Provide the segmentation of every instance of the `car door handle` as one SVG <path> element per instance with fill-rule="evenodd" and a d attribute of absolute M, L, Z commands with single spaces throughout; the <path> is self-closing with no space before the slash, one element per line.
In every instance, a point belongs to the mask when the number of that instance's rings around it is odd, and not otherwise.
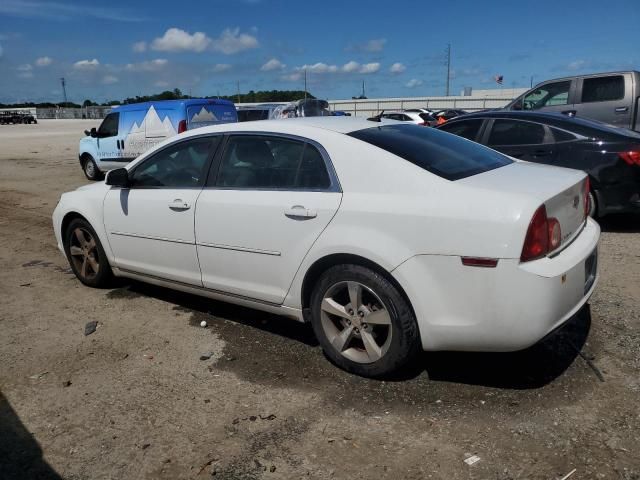
<path fill-rule="evenodd" d="M 571 117 L 576 115 L 576 110 L 565 110 L 567 111 L 562 111 L 561 113 L 566 115 L 571 116 Z"/>
<path fill-rule="evenodd" d="M 551 154 L 553 152 L 549 150 L 537 150 L 535 151 L 534 152 L 534 156 L 538 157 L 547 156 Z"/>
<path fill-rule="evenodd" d="M 178 211 L 181 211 L 190 209 L 190 204 L 186 202 L 181 199 L 176 199 L 171 202 L 168 205 L 170 209 Z"/>
<path fill-rule="evenodd" d="M 301 205 L 295 205 L 284 210 L 284 215 L 290 218 L 305 218 L 309 219 L 317 217 L 317 212 L 314 210 L 308 209 Z"/>
<path fill-rule="evenodd" d="M 618 113 L 624 113 L 628 112 L 629 108 L 627 107 L 617 107 L 616 109 L 615 107 L 615 112 Z"/>

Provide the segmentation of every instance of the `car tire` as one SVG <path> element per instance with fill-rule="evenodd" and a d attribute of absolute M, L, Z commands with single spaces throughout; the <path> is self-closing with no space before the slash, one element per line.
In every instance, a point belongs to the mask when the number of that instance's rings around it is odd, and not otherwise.
<path fill-rule="evenodd" d="M 598 208 L 595 196 L 591 190 L 588 194 L 589 200 L 589 210 L 588 215 L 593 219 L 597 218 L 598 212 Z"/>
<path fill-rule="evenodd" d="M 108 287 L 111 283 L 113 278 L 113 274 L 105 252 L 95 231 L 87 221 L 80 218 L 76 218 L 70 222 L 63 235 L 64 250 L 72 270 L 78 279 L 85 285 L 96 288 L 101 288 Z"/>
<path fill-rule="evenodd" d="M 89 180 L 96 181 L 101 180 L 103 176 L 102 172 L 98 168 L 94 160 L 91 156 L 86 156 L 86 157 L 82 164 L 84 174 Z"/>
<path fill-rule="evenodd" d="M 364 377 L 385 378 L 395 373 L 417 356 L 421 350 L 420 338 L 416 318 L 408 301 L 395 285 L 380 273 L 360 265 L 345 264 L 332 267 L 323 273 L 315 284 L 311 299 L 311 322 L 316 336 L 326 356 L 336 365 L 347 371 Z"/>

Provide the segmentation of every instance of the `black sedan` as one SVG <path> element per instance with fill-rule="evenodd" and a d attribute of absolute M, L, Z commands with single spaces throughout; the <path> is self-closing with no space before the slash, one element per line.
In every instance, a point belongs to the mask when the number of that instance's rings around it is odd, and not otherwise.
<path fill-rule="evenodd" d="M 600 217 L 610 213 L 627 212 L 640 212 L 640 133 L 581 118 L 569 117 L 558 113 L 486 111 L 453 119 L 437 128 L 480 143 L 513 157 L 528 161 L 583 170 L 589 174 L 591 189 L 591 215 Z"/>

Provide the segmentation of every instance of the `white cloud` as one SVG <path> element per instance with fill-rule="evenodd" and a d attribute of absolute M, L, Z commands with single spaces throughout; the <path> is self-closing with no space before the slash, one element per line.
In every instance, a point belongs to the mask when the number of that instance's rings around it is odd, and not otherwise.
<path fill-rule="evenodd" d="M 210 70 L 214 73 L 219 73 L 230 70 L 232 66 L 229 64 L 217 64 L 213 66 L 214 67 Z"/>
<path fill-rule="evenodd" d="M 102 83 L 106 85 L 113 84 L 117 83 L 119 81 L 118 77 L 111 75 L 107 75 L 103 77 L 102 82 Z"/>
<path fill-rule="evenodd" d="M 228 55 L 237 53 L 249 49 L 257 48 L 259 44 L 255 36 L 245 33 L 240 33 L 239 27 L 234 29 L 225 29 L 218 38 L 213 39 L 211 42 L 212 49 Z"/>
<path fill-rule="evenodd" d="M 338 67 L 335 65 L 330 65 L 320 62 L 310 65 L 306 64 L 300 67 L 295 68 L 302 73 L 305 69 L 310 73 L 322 74 L 325 73 L 334 73 L 338 71 Z"/>
<path fill-rule="evenodd" d="M 347 73 L 351 73 L 356 72 L 360 68 L 360 64 L 359 63 L 354 61 L 351 61 L 342 66 L 342 71 L 343 71 Z"/>
<path fill-rule="evenodd" d="M 393 64 L 392 64 L 389 70 L 392 73 L 396 74 L 403 73 L 406 69 L 405 65 L 401 63 L 397 62 Z"/>
<path fill-rule="evenodd" d="M 380 69 L 380 63 L 377 62 L 373 63 L 363 64 L 360 69 L 360 73 L 366 74 L 375 73 Z"/>
<path fill-rule="evenodd" d="M 155 50 L 171 52 L 188 51 L 203 52 L 209 45 L 212 41 L 207 35 L 202 32 L 197 32 L 191 34 L 181 29 L 173 27 L 168 29 L 163 36 L 155 39 L 151 44 L 151 48 Z"/>
<path fill-rule="evenodd" d="M 282 76 L 282 80 L 296 82 L 301 80 L 303 74 L 300 72 L 295 72 L 290 74 Z"/>
<path fill-rule="evenodd" d="M 272 58 L 263 65 L 260 69 L 262 71 L 269 71 L 280 70 L 285 69 L 286 65 L 282 63 L 282 62 L 275 58 Z"/>
<path fill-rule="evenodd" d="M 168 87 L 169 85 L 169 83 L 165 81 L 159 80 L 154 83 L 154 86 L 162 88 Z"/>
<path fill-rule="evenodd" d="M 78 70 L 92 70 L 96 68 L 100 65 L 100 62 L 95 58 L 91 60 L 82 60 L 78 61 L 73 64 L 73 67 Z"/>
<path fill-rule="evenodd" d="M 27 71 L 31 71 L 33 69 L 32 65 L 28 64 L 22 64 L 17 67 L 16 67 L 18 71 L 27 72 Z"/>
<path fill-rule="evenodd" d="M 136 63 L 132 63 L 126 64 L 125 69 L 130 71 L 137 72 L 142 72 L 157 71 L 163 68 L 168 64 L 168 60 L 160 58 L 152 60 Z"/>
<path fill-rule="evenodd" d="M 381 52 L 384 48 L 387 41 L 385 38 L 381 38 L 377 39 L 372 39 L 364 43 L 356 44 L 352 44 L 346 47 L 345 51 L 360 52 L 364 52 L 368 53 Z"/>
<path fill-rule="evenodd" d="M 415 78 L 408 81 L 405 86 L 409 88 L 414 88 L 422 85 L 423 83 L 423 81 L 419 79 L 415 79 Z"/>
<path fill-rule="evenodd" d="M 39 67 L 43 67 L 51 65 L 53 63 L 53 59 L 47 56 L 43 56 L 45 57 L 40 57 L 35 60 L 35 65 Z"/>
<path fill-rule="evenodd" d="M 147 47 L 147 43 L 144 41 L 137 41 L 139 42 L 135 42 L 132 46 L 132 51 L 136 53 L 142 53 L 146 51 Z"/>
<path fill-rule="evenodd" d="M 374 39 L 370 40 L 363 46 L 363 50 L 369 52 L 378 52 L 382 51 L 387 41 L 384 37 L 379 39 Z"/>
<path fill-rule="evenodd" d="M 577 60 L 572 62 L 571 62 L 567 65 L 567 69 L 570 70 L 578 70 L 586 65 L 588 63 L 584 60 Z"/>

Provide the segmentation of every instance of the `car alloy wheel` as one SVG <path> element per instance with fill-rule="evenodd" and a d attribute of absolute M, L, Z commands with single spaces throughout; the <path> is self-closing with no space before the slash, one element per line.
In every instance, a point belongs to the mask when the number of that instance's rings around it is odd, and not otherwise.
<path fill-rule="evenodd" d="M 88 159 L 85 163 L 84 169 L 85 171 L 85 175 L 90 179 L 95 179 L 96 177 L 96 167 L 94 163 L 91 159 Z"/>
<path fill-rule="evenodd" d="M 392 339 L 393 327 L 389 311 L 380 298 L 372 289 L 356 281 L 342 281 L 331 286 L 324 294 L 321 304 L 321 323 L 324 333 L 334 349 L 348 359 L 354 362 L 363 364 L 376 362 L 384 356 L 388 350 Z"/>
<path fill-rule="evenodd" d="M 69 253 L 76 271 L 82 280 L 92 280 L 97 276 L 100 270 L 99 258 L 96 241 L 92 234 L 86 228 L 78 227 L 73 230 L 70 240 Z"/>

